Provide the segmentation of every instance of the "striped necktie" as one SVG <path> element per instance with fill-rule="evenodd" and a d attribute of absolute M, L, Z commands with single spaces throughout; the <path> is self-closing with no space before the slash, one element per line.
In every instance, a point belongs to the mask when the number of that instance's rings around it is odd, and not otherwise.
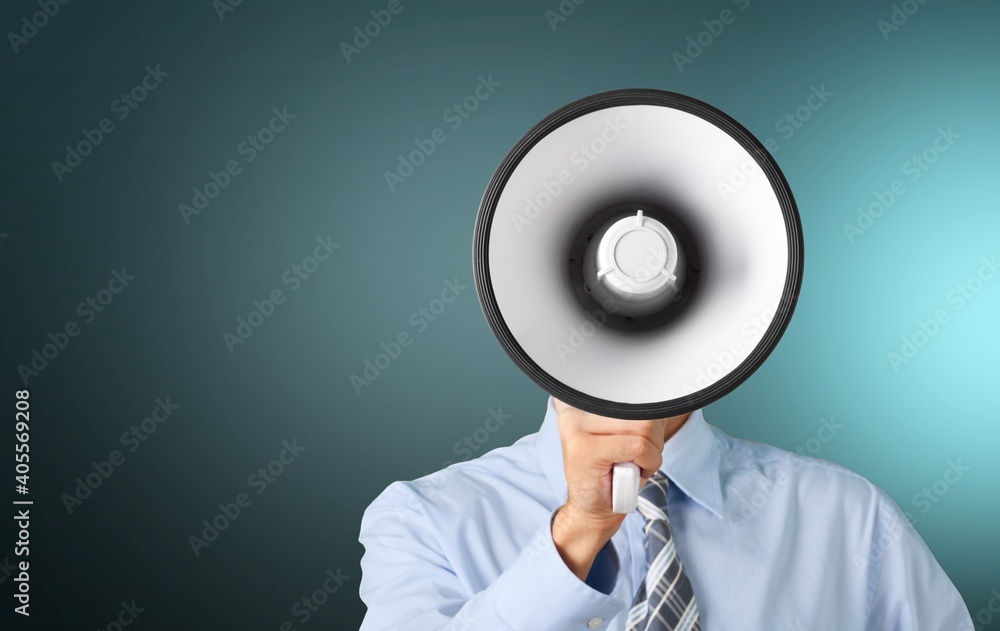
<path fill-rule="evenodd" d="M 644 526 L 647 567 L 646 577 L 636 596 L 627 618 L 627 631 L 688 631 L 701 629 L 697 605 L 691 585 L 683 570 L 680 560 L 677 556 L 667 514 L 667 493 L 670 481 L 658 470 L 641 489 L 638 500 L 638 509 L 646 521 Z"/>

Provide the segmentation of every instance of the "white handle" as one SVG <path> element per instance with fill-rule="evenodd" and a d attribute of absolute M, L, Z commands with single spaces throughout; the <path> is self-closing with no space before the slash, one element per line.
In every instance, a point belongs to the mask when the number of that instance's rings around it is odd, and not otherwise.
<path fill-rule="evenodd" d="M 612 512 L 628 514 L 636 510 L 640 479 L 640 469 L 635 463 L 616 463 L 613 468 L 612 477 Z"/>

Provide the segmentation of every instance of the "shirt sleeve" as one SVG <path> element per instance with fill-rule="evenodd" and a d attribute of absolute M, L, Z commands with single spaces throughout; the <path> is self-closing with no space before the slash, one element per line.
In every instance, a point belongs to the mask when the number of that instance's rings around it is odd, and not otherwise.
<path fill-rule="evenodd" d="M 509 567 L 487 588 L 475 594 L 468 593 L 437 541 L 434 530 L 414 499 L 401 499 L 407 492 L 397 492 L 388 497 L 385 493 L 366 510 L 362 521 L 359 539 L 365 549 L 361 562 L 362 572 L 360 595 L 368 609 L 360 631 L 548 631 L 586 631 L 606 629 L 610 620 L 625 608 L 625 602 L 594 589 L 571 572 L 560 556 L 552 540 L 551 521 L 554 511 L 538 529 Z M 603 571 L 599 583 L 606 585 L 610 578 Z"/>
<path fill-rule="evenodd" d="M 870 605 L 866 628 L 871 631 L 974 631 L 972 619 L 960 594 L 939 564 L 926 544 L 903 512 L 888 495 L 880 493 L 879 511 L 870 553 L 869 580 Z"/>

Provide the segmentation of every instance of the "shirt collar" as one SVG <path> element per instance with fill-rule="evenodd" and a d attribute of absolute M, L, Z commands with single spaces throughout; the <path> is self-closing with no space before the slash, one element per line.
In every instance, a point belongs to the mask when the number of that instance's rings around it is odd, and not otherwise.
<path fill-rule="evenodd" d="M 677 432 L 666 441 L 663 450 L 663 462 L 660 471 L 687 496 L 719 517 L 723 516 L 723 504 L 719 469 L 720 463 L 720 452 L 714 433 L 700 409 L 694 411 Z M 538 453 L 540 465 L 557 497 L 561 501 L 566 497 L 567 489 L 563 464 L 561 441 L 557 425 L 557 413 L 549 396 L 546 414 L 539 432 Z"/>

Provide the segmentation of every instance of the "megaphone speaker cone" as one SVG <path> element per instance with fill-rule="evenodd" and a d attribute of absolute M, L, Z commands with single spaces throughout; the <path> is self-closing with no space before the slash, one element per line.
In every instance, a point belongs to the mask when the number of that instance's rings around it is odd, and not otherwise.
<path fill-rule="evenodd" d="M 733 390 L 764 362 L 788 325 L 800 289 L 803 269 L 803 240 L 799 215 L 788 184 L 773 158 L 753 135 L 726 114 L 692 97 L 657 90 L 631 89 L 592 95 L 557 110 L 531 129 L 504 158 L 483 195 L 475 228 L 474 261 L 477 294 L 492 331 L 513 361 L 544 390 L 571 405 L 599 415 L 627 419 L 665 418 L 701 408 Z"/>

